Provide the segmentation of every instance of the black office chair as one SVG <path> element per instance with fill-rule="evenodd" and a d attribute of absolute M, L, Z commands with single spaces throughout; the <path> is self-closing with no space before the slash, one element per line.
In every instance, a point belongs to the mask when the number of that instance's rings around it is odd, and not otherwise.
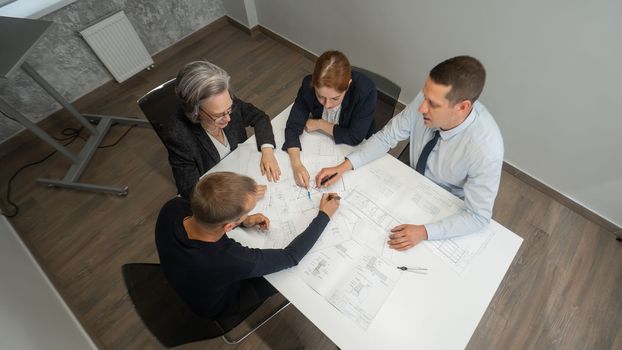
<path fill-rule="evenodd" d="M 180 103 L 174 91 L 176 83 L 176 79 L 174 78 L 155 88 L 147 93 L 139 99 L 137 103 L 151 124 L 156 133 L 164 144 L 166 147 L 165 136 L 166 124 L 171 116 L 176 110 Z"/>
<path fill-rule="evenodd" d="M 375 83 L 378 93 L 377 104 L 374 116 L 375 129 L 377 131 L 383 128 L 394 115 L 395 110 L 401 91 L 401 87 L 385 77 L 378 74 L 359 67 L 352 66 L 352 70 L 363 74 L 370 78 Z"/>
<path fill-rule="evenodd" d="M 210 320 L 197 316 L 178 295 L 165 277 L 159 264 L 143 263 L 131 263 L 122 266 L 123 277 L 130 297 L 138 314 L 145 325 L 164 347 L 170 348 L 188 343 L 222 336 L 223 340 L 229 345 L 238 344 L 290 304 L 289 302 L 284 303 L 271 313 L 252 329 L 237 339 L 230 339 L 226 335 L 255 311 L 260 305 L 248 310 L 243 314 L 235 315 L 224 320 Z"/>
<path fill-rule="evenodd" d="M 408 142 L 405 147 L 402 151 L 397 158 L 399 160 L 405 164 L 409 166 L 410 166 L 409 151 L 410 146 Z"/>

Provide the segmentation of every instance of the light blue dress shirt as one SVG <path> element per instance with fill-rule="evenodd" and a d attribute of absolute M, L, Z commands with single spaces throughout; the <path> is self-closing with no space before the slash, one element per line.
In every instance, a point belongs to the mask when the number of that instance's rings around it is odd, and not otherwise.
<path fill-rule="evenodd" d="M 440 138 L 428 158 L 425 176 L 458 197 L 464 200 L 465 210 L 442 220 L 425 225 L 430 240 L 443 239 L 478 232 L 485 228 L 491 220 L 494 201 L 498 192 L 504 152 L 503 139 L 494 118 L 480 102 L 476 101 L 471 112 L 464 122 L 450 130 L 440 132 Z M 424 98 L 422 92 L 399 114 L 392 118 L 387 125 L 347 156 L 355 169 L 360 167 L 382 156 L 400 141 L 410 138 L 410 166 L 414 168 L 421 152 L 428 141 L 432 139 L 436 128 L 429 128 L 425 126 L 422 114 L 417 110 Z"/>

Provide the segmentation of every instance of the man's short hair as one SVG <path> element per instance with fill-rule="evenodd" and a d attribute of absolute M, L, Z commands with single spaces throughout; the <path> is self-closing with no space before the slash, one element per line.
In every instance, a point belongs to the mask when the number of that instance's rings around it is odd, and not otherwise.
<path fill-rule="evenodd" d="M 197 183 L 191 196 L 191 208 L 193 217 L 202 224 L 209 227 L 216 226 L 237 220 L 249 210 L 246 206 L 250 196 L 254 196 L 256 189 L 256 183 L 252 178 L 231 172 L 217 172 L 206 175 Z"/>
<path fill-rule="evenodd" d="M 478 99 L 484 87 L 486 74 L 485 70 L 481 62 L 474 58 L 469 56 L 459 56 L 445 60 L 438 64 L 430 72 L 429 77 L 434 83 L 452 87 L 446 97 L 452 105 L 465 100 L 469 100 L 473 103 Z"/>

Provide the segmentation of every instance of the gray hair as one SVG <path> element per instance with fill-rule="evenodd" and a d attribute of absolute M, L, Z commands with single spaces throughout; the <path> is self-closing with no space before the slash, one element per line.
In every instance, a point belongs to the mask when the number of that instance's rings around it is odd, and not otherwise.
<path fill-rule="evenodd" d="M 201 122 L 198 113 L 201 102 L 213 96 L 220 94 L 229 89 L 229 83 L 230 77 L 226 71 L 216 65 L 206 61 L 195 61 L 187 64 L 180 70 L 177 76 L 175 91 L 182 104 L 185 113 L 191 122 L 196 123 Z"/>

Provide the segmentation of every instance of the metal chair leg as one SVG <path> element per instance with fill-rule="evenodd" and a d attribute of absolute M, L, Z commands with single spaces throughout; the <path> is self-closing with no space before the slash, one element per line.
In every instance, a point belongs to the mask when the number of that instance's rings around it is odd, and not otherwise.
<path fill-rule="evenodd" d="M 249 331 L 240 338 L 238 339 L 230 339 L 225 336 L 227 335 L 222 335 L 222 338 L 225 343 L 229 345 L 235 345 L 241 342 L 250 335 L 262 326 L 279 313 L 284 309 L 291 304 L 289 301 L 273 312 L 265 319 L 258 325 Z"/>

